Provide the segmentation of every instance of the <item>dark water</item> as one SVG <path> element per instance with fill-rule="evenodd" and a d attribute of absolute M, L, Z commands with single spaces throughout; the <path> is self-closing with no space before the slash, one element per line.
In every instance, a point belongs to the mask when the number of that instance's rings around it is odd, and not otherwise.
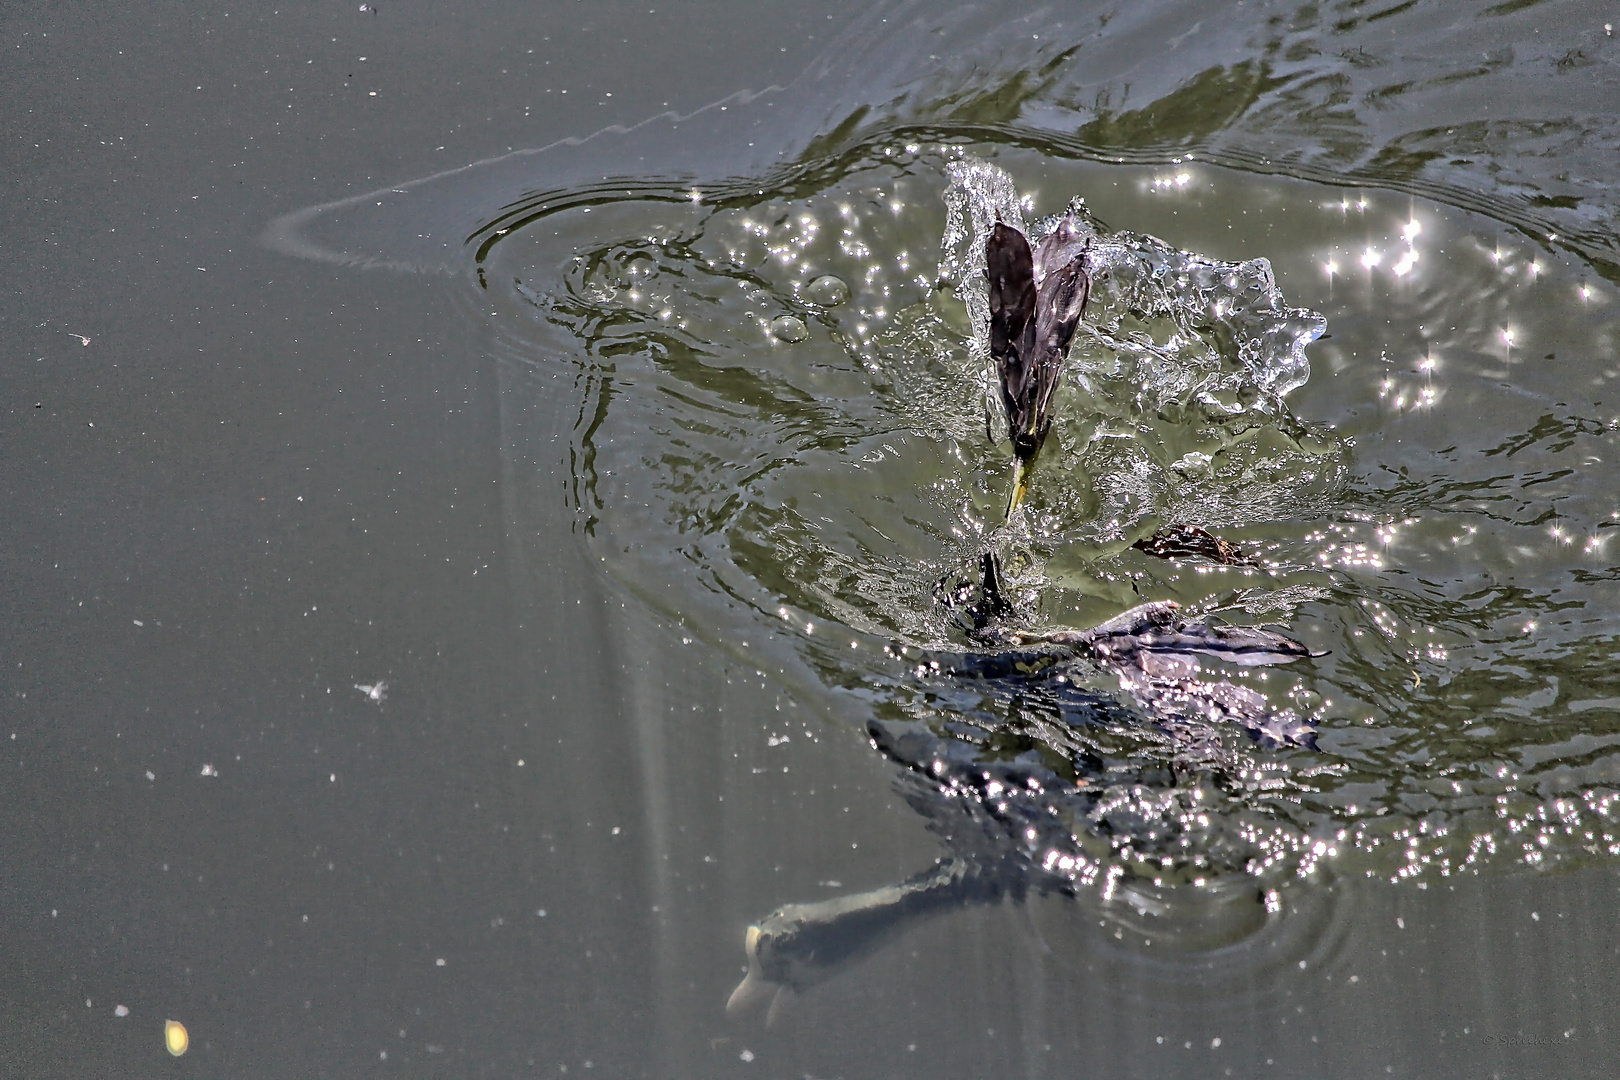
<path fill-rule="evenodd" d="M 1599 3 L 1265 5 L 1055 9 L 499 7 L 451 16 L 402 5 L 241 12 L 8 10 L 7 400 L 5 840 L 0 845 L 0 1051 L 7 1074 L 658 1075 L 1605 1075 L 1611 1055 L 1620 824 L 1613 485 L 1620 282 L 1613 183 L 1620 56 Z M 1085 686 L 1088 721 L 1061 700 L 915 675 L 912 649 L 969 647 L 933 588 L 997 543 L 1029 626 L 1086 627 L 1145 599 L 1171 599 L 1231 621 L 1281 624 L 1323 656 L 1261 673 L 1206 667 L 1313 721 L 1317 747 L 1267 748 L 1235 729 L 1212 732 L 1196 762 L 1102 673 Z M 1025 516 L 997 531 L 1011 463 L 987 436 L 969 241 L 947 211 L 952 169 L 1002 169 L 1031 223 L 1081 197 L 1111 262 L 1075 349 Z M 724 1012 L 744 967 L 743 932 L 780 906 L 864 896 L 961 857 L 998 860 L 1000 892 L 891 919 L 850 963 L 825 963 L 774 1023 Z M 1031 849 L 987 788 L 945 799 L 873 730 L 1048 785 L 1020 806 L 1061 822 Z M 1161 561 L 1129 546 L 1169 522 L 1200 524 L 1254 555 L 1249 566 Z M 1126 256 L 1167 268 L 1150 303 Z M 189 1027 L 186 1057 L 164 1053 L 164 1018 Z"/>

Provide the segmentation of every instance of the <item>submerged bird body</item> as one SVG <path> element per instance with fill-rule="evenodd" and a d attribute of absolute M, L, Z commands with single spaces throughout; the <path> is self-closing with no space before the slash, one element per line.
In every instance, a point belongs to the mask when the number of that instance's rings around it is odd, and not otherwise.
<path fill-rule="evenodd" d="M 1219 729 L 1234 724 L 1263 746 L 1315 747 L 1315 724 L 1290 708 L 1275 709 L 1253 686 L 1219 675 L 1200 677 L 1200 656 L 1244 667 L 1286 664 L 1315 654 L 1301 642 L 1262 627 L 1230 626 L 1188 617 L 1172 600 L 1144 603 L 1088 629 L 1018 635 L 1022 647 L 991 653 L 922 652 L 908 655 L 914 678 L 954 705 L 944 718 L 931 708 L 868 720 L 871 745 L 901 769 L 901 794 L 947 842 L 947 852 L 931 867 L 896 885 L 809 903 L 784 905 L 748 928 L 744 943 L 749 969 L 727 1003 L 728 1014 L 765 1013 L 767 1026 L 776 1023 L 795 997 L 877 950 L 904 928 L 944 911 L 1039 893 L 1074 893 L 1096 877 L 1098 853 L 1129 836 L 1140 854 L 1115 865 L 1147 865 L 1151 881 L 1222 877 L 1241 883 L 1250 854 L 1241 850 L 1229 860 L 1220 844 L 1188 857 L 1187 841 L 1200 840 L 1196 817 L 1143 818 L 1135 800 L 1118 801 L 1120 791 L 1163 791 L 1164 757 L 1107 758 L 1086 731 L 1152 725 L 1183 775 L 1228 776 L 1246 760 L 1224 751 Z M 1096 675 L 1112 675 L 1139 707 L 1132 711 L 1093 681 Z M 1217 885 L 1216 892 L 1255 905 L 1255 891 Z"/>

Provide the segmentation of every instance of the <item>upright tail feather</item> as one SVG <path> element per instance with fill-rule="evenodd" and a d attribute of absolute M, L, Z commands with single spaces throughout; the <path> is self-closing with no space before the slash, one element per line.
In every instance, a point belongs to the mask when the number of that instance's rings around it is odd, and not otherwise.
<path fill-rule="evenodd" d="M 1039 246 L 1039 259 L 1021 232 L 998 221 L 985 244 L 990 314 L 989 339 L 1016 459 L 1014 482 L 1005 515 L 1008 520 L 1026 497 L 1031 469 L 1050 426 L 1050 403 L 1061 375 L 1069 347 L 1089 297 L 1090 278 L 1085 265 L 1090 239 L 1071 256 L 1078 241 L 1074 223 L 1067 217 Z M 1064 254 L 1070 257 L 1054 265 Z"/>

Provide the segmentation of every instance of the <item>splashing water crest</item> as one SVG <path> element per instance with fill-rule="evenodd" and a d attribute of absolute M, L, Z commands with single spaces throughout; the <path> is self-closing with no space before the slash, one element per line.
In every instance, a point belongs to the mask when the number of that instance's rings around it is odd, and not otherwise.
<path fill-rule="evenodd" d="M 1091 303 L 1068 362 L 1075 391 L 1067 408 L 1059 408 L 1058 441 L 1063 448 L 1062 487 L 1045 505 L 1083 507 L 1085 520 L 1049 513 L 1039 529 L 1114 545 L 1146 535 L 1139 525 L 1172 520 L 1202 526 L 1223 526 L 1283 516 L 1313 496 L 1332 496 L 1344 476 L 1342 447 L 1327 432 L 1311 432 L 1289 414 L 1281 399 L 1310 377 L 1305 350 L 1326 328 L 1321 315 L 1285 306 L 1266 259 L 1230 264 L 1174 249 L 1151 236 L 1103 230 L 1077 197 L 1065 212 L 1037 223 L 1031 236 L 1044 236 L 1065 216 L 1077 219 L 1094 239 L 1087 257 L 1093 280 Z M 988 303 L 982 265 L 985 240 L 997 220 L 1024 230 L 1020 201 L 1009 174 L 988 162 L 970 158 L 951 163 L 941 277 L 955 286 L 974 329 L 972 356 L 987 358 Z M 996 442 L 1005 436 L 986 363 L 980 358 L 981 380 Z"/>

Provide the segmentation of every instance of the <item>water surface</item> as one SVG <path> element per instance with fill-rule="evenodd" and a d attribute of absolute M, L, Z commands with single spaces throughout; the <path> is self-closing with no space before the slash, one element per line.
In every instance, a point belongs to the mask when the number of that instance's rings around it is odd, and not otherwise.
<path fill-rule="evenodd" d="M 14 706 L 19 813 L 6 911 L 19 943 L 6 1005 L 36 1057 L 68 1076 L 117 1061 L 159 1068 L 161 1016 L 180 1015 L 194 1036 L 184 1067 L 328 1072 L 929 1074 L 1265 1071 L 1596 1075 L 1606 1061 L 1615 838 L 1613 494 L 1601 479 L 1615 440 L 1614 49 L 1599 4 L 1246 5 L 1213 20 L 1202 5 L 1003 11 L 888 3 L 824 26 L 730 22 L 746 46 L 690 72 L 646 62 L 655 30 L 675 52 L 707 57 L 718 22 L 683 36 L 637 9 L 536 29 L 525 14 L 449 29 L 393 7 L 346 22 L 196 27 L 234 49 L 187 86 L 232 86 L 231 129 L 203 98 L 176 98 L 137 197 L 58 156 L 32 167 L 30 199 L 62 186 L 79 212 L 12 224 L 62 287 L 29 286 L 24 421 L 44 419 L 18 499 L 24 626 Z M 1237 728 L 1207 731 L 1196 762 L 1104 675 L 1054 702 L 915 675 L 913 651 L 970 646 L 933 587 L 999 544 L 1028 626 L 1086 626 L 1144 599 L 1172 598 L 1217 619 L 1279 624 L 1325 655 L 1265 672 L 1206 666 L 1314 722 L 1316 748 L 1263 746 Z M 1172 306 L 1155 316 L 1123 276 L 1101 282 L 1021 524 L 996 531 L 1011 464 L 987 422 L 964 233 L 947 246 L 949 169 L 971 155 L 1007 172 L 1031 226 L 1077 199 L 1120 250 L 1228 273 L 1164 285 Z M 722 1010 L 743 969 L 743 930 L 780 905 L 872 893 L 953 856 L 1012 851 L 1023 901 L 964 905 L 892 930 L 768 1029 Z M 1057 778 L 1071 815 L 1046 839 L 1085 859 L 1053 872 L 974 788 L 968 818 L 869 741 L 872 722 L 961 748 L 968 763 Z M 1169 521 L 1199 524 L 1253 554 L 1253 566 L 1161 561 L 1129 546 Z M 1268 275 L 1293 356 L 1222 305 Z M 636 78 L 606 91 L 611 36 L 641 42 Z M 141 87 L 109 59 L 150 29 L 70 44 Z M 443 72 L 434 94 L 388 105 L 410 70 Z M 221 194 L 207 212 L 170 189 L 197 174 Z M 350 114 L 357 73 L 382 90 L 380 112 Z M 47 247 L 60 221 L 96 223 L 69 249 Z M 101 146 L 137 129 L 95 110 Z M 251 157 L 284 126 L 310 138 Z"/>

